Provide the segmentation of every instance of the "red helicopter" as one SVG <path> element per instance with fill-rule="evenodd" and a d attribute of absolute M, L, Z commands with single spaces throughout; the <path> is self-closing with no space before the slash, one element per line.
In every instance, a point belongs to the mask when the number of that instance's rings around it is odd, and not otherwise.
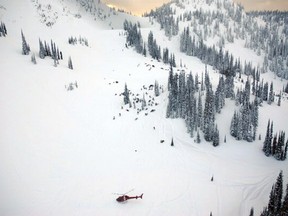
<path fill-rule="evenodd" d="M 124 194 L 123 194 L 116 199 L 117 202 L 124 202 L 130 199 L 136 199 L 141 198 L 141 200 L 143 196 L 143 192 L 140 196 L 131 196 L 131 197 L 127 195 L 126 194 L 132 191 L 132 190 L 128 192 Z"/>

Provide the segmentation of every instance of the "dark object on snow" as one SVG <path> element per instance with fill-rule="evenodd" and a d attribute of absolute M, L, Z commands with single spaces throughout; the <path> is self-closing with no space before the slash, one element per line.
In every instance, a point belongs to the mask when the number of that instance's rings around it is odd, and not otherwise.
<path fill-rule="evenodd" d="M 214 176 L 211 177 L 211 182 L 215 181 L 214 180 Z"/>
<path fill-rule="evenodd" d="M 164 143 L 165 141 L 164 140 L 160 140 L 160 143 Z"/>
<path fill-rule="evenodd" d="M 143 193 L 139 196 L 129 197 L 131 196 L 125 195 L 120 196 L 115 200 L 118 202 L 124 202 L 130 199 L 136 199 L 141 198 L 142 200 L 143 194 Z"/>

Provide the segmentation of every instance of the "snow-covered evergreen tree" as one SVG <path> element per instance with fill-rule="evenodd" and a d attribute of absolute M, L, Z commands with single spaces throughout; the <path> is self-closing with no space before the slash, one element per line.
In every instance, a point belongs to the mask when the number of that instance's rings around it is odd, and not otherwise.
<path fill-rule="evenodd" d="M 73 66 L 71 57 L 69 57 L 68 62 L 68 68 L 72 70 L 73 70 Z M 54 63 L 56 60 L 55 58 Z"/>
<path fill-rule="evenodd" d="M 280 92 L 278 97 L 278 101 L 277 105 L 280 106 L 281 106 L 281 97 L 282 93 Z"/>
<path fill-rule="evenodd" d="M 268 122 L 266 133 L 265 139 L 263 147 L 263 149 L 262 149 L 264 153 L 266 156 L 270 156 L 271 154 L 271 142 L 270 131 L 273 130 L 272 125 L 270 130 L 270 119 Z"/>
<path fill-rule="evenodd" d="M 284 92 L 288 94 L 288 83 L 287 83 L 285 88 L 284 91 Z"/>
<path fill-rule="evenodd" d="M 171 145 L 173 148 L 174 144 L 173 138 L 172 137 Z"/>
<path fill-rule="evenodd" d="M 199 130 L 197 130 L 196 142 L 199 144 L 200 142 L 201 144 L 201 140 Z"/>
<path fill-rule="evenodd" d="M 154 92 L 156 97 L 158 97 L 160 94 L 159 88 L 159 84 L 158 81 L 155 81 L 154 88 Z"/>
<path fill-rule="evenodd" d="M 37 64 L 35 54 L 36 53 L 32 53 L 31 57 L 31 61 L 33 64 Z"/>
<path fill-rule="evenodd" d="M 272 104 L 274 101 L 274 93 L 273 86 L 273 82 L 271 82 L 270 87 L 270 89 L 268 99 L 268 104 Z"/>
<path fill-rule="evenodd" d="M 25 37 L 22 30 L 21 31 L 22 45 L 22 54 L 25 55 L 29 55 L 30 51 L 30 47 L 26 41 Z"/>
<path fill-rule="evenodd" d="M 284 155 L 285 143 L 285 132 L 281 131 L 279 134 L 277 144 L 275 149 L 275 153 L 274 156 L 277 160 L 281 160 L 284 159 Z"/>
<path fill-rule="evenodd" d="M 286 216 L 288 212 L 288 183 L 286 186 L 286 193 L 283 198 L 284 185 L 283 182 L 283 172 L 281 171 L 278 176 L 275 184 L 274 184 L 270 193 L 268 206 L 264 207 L 264 209 L 261 214 L 261 216 Z"/>
<path fill-rule="evenodd" d="M 224 78 L 222 77 L 220 77 L 216 92 L 215 93 L 215 109 L 217 113 L 220 113 L 222 108 L 224 107 L 225 103 L 225 87 Z"/>
<path fill-rule="evenodd" d="M 215 116 L 215 106 L 213 90 L 211 88 L 207 88 L 206 93 L 205 104 L 204 111 L 203 116 L 204 114 L 204 137 L 206 141 L 212 141 L 213 139 L 214 128 Z"/>
<path fill-rule="evenodd" d="M 284 197 L 282 204 L 281 212 L 281 216 L 283 216 L 288 215 L 288 183 L 286 186 L 286 195 Z"/>
<path fill-rule="evenodd" d="M 2 22 L 1 21 L 0 28 L 0 37 L 3 37 L 1 36 L 6 37 L 7 33 L 6 25 Z"/>
<path fill-rule="evenodd" d="M 124 102 L 125 106 L 127 104 L 129 104 L 130 100 L 129 94 L 130 96 L 129 91 L 127 87 L 127 84 L 125 83 L 124 91 L 123 94 L 124 98 Z"/>
<path fill-rule="evenodd" d="M 252 207 L 250 211 L 250 212 L 249 216 L 254 216 L 254 208 Z"/>
<path fill-rule="evenodd" d="M 280 212 L 282 203 L 283 187 L 283 172 L 281 171 L 278 176 L 277 179 L 274 189 L 274 208 L 272 212 L 273 212 L 275 216 L 276 215 Z"/>
<path fill-rule="evenodd" d="M 200 93 L 200 91 L 198 97 L 197 113 L 197 123 L 198 129 L 199 127 L 202 131 L 203 127 L 203 110 L 202 101 L 202 97 Z"/>
<path fill-rule="evenodd" d="M 47 54 L 46 54 L 43 43 L 39 38 L 39 57 L 42 59 L 44 59 Z M 45 42 L 46 48 L 47 46 Z"/>
<path fill-rule="evenodd" d="M 219 146 L 219 140 L 220 142 L 219 137 L 219 131 L 217 127 L 217 125 L 216 125 L 213 136 L 213 146 L 215 147 Z"/>
<path fill-rule="evenodd" d="M 141 31 L 139 27 L 140 26 L 136 24 L 132 24 L 132 23 L 125 20 L 123 25 L 124 27 L 124 29 L 127 33 L 126 41 L 129 46 L 135 47 L 136 52 L 142 54 L 143 52 L 143 41 Z"/>
<path fill-rule="evenodd" d="M 147 102 L 146 104 L 145 94 L 143 94 L 142 102 L 141 105 L 141 109 L 144 110 L 146 106 Z M 130 101 L 130 100 L 129 99 L 129 101 Z"/>

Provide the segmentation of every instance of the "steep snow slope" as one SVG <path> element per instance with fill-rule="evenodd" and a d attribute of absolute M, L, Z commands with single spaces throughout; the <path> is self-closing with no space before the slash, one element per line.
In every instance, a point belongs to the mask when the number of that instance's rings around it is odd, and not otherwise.
<path fill-rule="evenodd" d="M 1 20 L 5 22 L 9 36 L 0 38 L 0 90 L 1 118 L 0 133 L 0 215 L 6 216 L 49 215 L 61 216 L 80 215 L 190 215 L 200 216 L 212 214 L 221 216 L 236 215 L 247 215 L 253 205 L 257 214 L 268 201 L 269 192 L 281 168 L 287 181 L 287 161 L 279 162 L 271 158 L 266 158 L 261 151 L 262 141 L 253 143 L 237 142 L 228 135 L 230 121 L 234 105 L 229 100 L 223 111 L 219 128 L 227 133 L 227 143 L 215 149 L 208 143 L 197 144 L 188 136 L 183 121 L 166 119 L 168 67 L 137 54 L 133 50 L 125 48 L 125 38 L 122 30 L 109 30 L 109 24 L 116 25 L 125 15 L 113 16 L 110 21 L 101 21 L 83 13 L 80 19 L 71 15 L 59 16 L 56 23 L 51 27 L 39 22 L 39 15 L 33 4 L 29 0 L 17 1 L 0 0 L 0 4 L 7 9 L 0 9 Z M 153 91 L 143 90 L 143 84 L 147 87 L 157 79 L 164 88 L 164 92 L 154 100 L 160 104 L 138 114 L 135 110 L 123 105 L 123 97 L 118 95 L 123 92 L 125 82 L 132 92 L 142 98 L 144 93 L 146 98 L 154 97 Z M 288 102 L 283 100 L 282 106 L 264 106 L 260 112 L 260 125 L 259 132 L 264 136 L 268 118 L 273 118 L 276 130 L 285 128 L 285 124 L 288 120 L 287 114 Z M 43 60 L 38 58 L 38 37 L 48 41 L 52 38 L 63 52 L 64 58 L 57 67 L 53 67 L 53 60 L 47 57 Z M 30 63 L 30 56 L 21 56 L 21 27 L 32 51 L 36 53 L 37 65 Z M 132 200 L 123 205 L 116 202 L 117 195 L 112 193 L 124 193 L 134 188 L 130 195 L 144 193 L 144 200 Z M 87 37 L 90 47 L 78 45 L 72 46 L 67 43 L 70 35 Z M 205 67 L 198 60 L 188 58 L 184 60 L 191 71 L 201 73 Z M 72 57 L 74 70 L 68 70 L 67 65 L 68 56 Z M 78 86 L 72 91 L 67 91 L 66 86 L 77 81 Z M 219 80 L 216 72 L 212 79 L 215 83 Z M 175 147 L 169 146 L 173 136 Z M 157 37 L 157 42 L 163 38 L 160 32 Z M 56 2 L 51 7 L 62 8 Z M 67 7 L 77 7 L 71 2 Z M 135 22 L 140 18 L 129 17 Z M 147 25 L 147 19 L 140 22 Z M 214 182 L 209 181 L 214 175 Z"/>

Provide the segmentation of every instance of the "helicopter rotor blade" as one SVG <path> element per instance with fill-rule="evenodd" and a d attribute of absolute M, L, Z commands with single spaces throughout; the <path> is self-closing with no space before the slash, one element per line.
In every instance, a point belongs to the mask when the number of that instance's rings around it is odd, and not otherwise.
<path fill-rule="evenodd" d="M 125 195 L 135 190 L 134 188 L 129 191 L 125 193 Z"/>
<path fill-rule="evenodd" d="M 122 193 L 111 193 L 114 195 L 125 195 L 135 190 L 136 189 L 132 189 L 127 192 L 125 193 L 120 194 Z"/>

